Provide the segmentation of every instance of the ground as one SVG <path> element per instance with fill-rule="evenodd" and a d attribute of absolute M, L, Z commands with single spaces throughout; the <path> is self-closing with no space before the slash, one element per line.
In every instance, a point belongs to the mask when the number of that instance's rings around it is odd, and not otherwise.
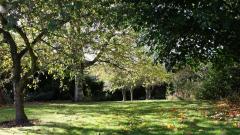
<path fill-rule="evenodd" d="M 30 127 L 0 128 L 0 135 L 10 135 L 15 134 L 19 135 L 23 134 L 30 135 L 34 134 L 51 135 L 51 134 L 58 135 L 114 135 L 240 135 L 240 129 L 236 123 L 240 121 L 240 117 L 236 117 L 233 119 L 213 119 L 217 107 L 212 102 L 202 101 L 135 101 L 133 102 L 99 102 L 75 104 L 71 103 L 34 103 L 26 105 L 26 113 L 30 119 L 34 119 L 40 121 L 34 126 Z M 7 121 L 14 118 L 14 111 L 12 107 L 0 108 L 0 122 Z"/>

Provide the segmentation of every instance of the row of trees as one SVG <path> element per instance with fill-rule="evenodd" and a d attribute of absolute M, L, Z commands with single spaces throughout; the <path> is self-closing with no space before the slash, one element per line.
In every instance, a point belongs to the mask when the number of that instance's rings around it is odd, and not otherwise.
<path fill-rule="evenodd" d="M 141 86 L 145 88 L 146 94 L 146 99 L 151 99 L 151 94 L 152 90 L 155 85 L 161 85 L 170 82 L 171 78 L 171 73 L 168 73 L 163 65 L 154 63 L 154 62 L 150 56 L 146 55 L 145 50 L 144 48 L 136 48 L 133 43 L 133 45 L 129 44 L 125 45 L 122 45 L 123 49 L 123 50 L 118 52 L 123 52 L 120 57 L 114 59 L 115 63 L 114 65 L 107 63 L 99 64 L 90 69 L 90 73 L 97 76 L 101 81 L 105 82 L 105 91 L 115 92 L 117 90 L 122 90 L 123 100 L 124 102 L 126 99 L 126 91 L 130 91 L 130 97 L 132 101 L 133 99 L 134 94 L 133 96 L 134 89 Z"/>

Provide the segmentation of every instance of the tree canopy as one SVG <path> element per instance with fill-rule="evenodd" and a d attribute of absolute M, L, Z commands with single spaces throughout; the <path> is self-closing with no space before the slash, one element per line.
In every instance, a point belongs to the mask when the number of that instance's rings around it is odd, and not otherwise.
<path fill-rule="evenodd" d="M 186 1 L 168 0 L 120 0 L 109 4 L 111 13 L 113 19 L 111 21 L 118 25 L 133 25 L 135 29 L 143 33 L 139 36 L 139 43 L 150 47 L 151 52 L 154 54 L 156 59 L 166 63 L 170 67 L 178 63 L 186 63 L 194 65 L 197 61 L 205 62 L 209 60 L 216 61 L 217 58 L 222 56 L 239 62 L 239 55 L 240 50 L 239 46 L 240 22 L 240 15 L 239 11 L 240 5 L 238 0 L 234 1 L 226 0 L 205 0 L 195 1 L 191 0 Z"/>

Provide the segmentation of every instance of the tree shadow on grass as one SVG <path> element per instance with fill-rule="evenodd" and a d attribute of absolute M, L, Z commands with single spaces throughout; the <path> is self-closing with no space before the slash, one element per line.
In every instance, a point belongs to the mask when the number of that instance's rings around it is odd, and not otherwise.
<path fill-rule="evenodd" d="M 75 126 L 69 124 L 57 123 L 53 122 L 49 122 L 49 123 L 42 125 L 38 126 L 41 128 L 39 130 L 33 129 L 19 129 L 22 131 L 33 134 L 46 134 L 50 135 L 54 134 L 59 135 L 168 135 L 170 130 L 162 126 L 150 126 L 143 128 L 124 129 L 120 129 L 102 128 L 94 128 Z"/>
<path fill-rule="evenodd" d="M 76 116 L 75 118 L 80 116 L 86 118 L 95 118 L 90 120 L 91 122 L 87 123 L 84 118 L 82 121 L 78 120 L 72 119 L 68 122 L 72 122 L 75 124 L 71 124 L 64 120 L 57 122 L 49 122 L 45 124 L 40 125 L 37 128 L 37 130 L 33 128 L 29 129 L 20 128 L 19 130 L 35 134 L 46 134 L 69 135 L 76 135 L 80 134 L 87 135 L 153 135 L 178 135 L 182 134 L 211 135 L 216 135 L 215 131 L 223 131 L 222 134 L 225 135 L 236 135 L 240 134 L 240 129 L 234 128 L 230 126 L 221 124 L 222 123 L 215 124 L 210 120 L 201 115 L 198 111 L 207 111 L 214 110 L 214 106 L 210 105 L 211 103 L 199 101 L 163 101 L 159 102 L 151 101 L 145 102 L 103 102 L 83 103 L 77 104 L 65 103 L 57 104 L 51 103 L 38 106 L 28 106 L 26 111 L 30 114 L 34 115 L 39 113 L 39 108 L 41 108 L 41 114 L 45 115 L 50 115 L 54 114 L 65 117 Z M 177 122 L 176 128 L 167 127 L 166 125 L 172 123 L 172 120 L 176 120 L 177 118 L 180 113 L 186 113 L 187 120 L 182 123 Z M 117 123 L 121 128 L 112 126 Z M 181 128 L 177 127 L 180 125 L 185 125 Z M 206 122 L 208 125 L 203 126 Z M 75 126 L 79 124 L 82 126 Z M 97 119 L 99 121 L 93 121 Z M 166 120 L 168 122 L 162 122 Z M 210 121 L 209 123 L 206 121 Z"/>
<path fill-rule="evenodd" d="M 195 135 L 214 135 L 218 134 L 223 135 L 240 135 L 240 129 L 234 128 L 230 125 L 225 125 L 222 123 L 217 123 L 215 124 L 211 122 L 212 123 L 207 123 L 206 122 L 206 120 L 200 119 L 195 119 L 192 121 L 186 121 L 182 124 L 186 125 L 186 128 L 183 128 L 179 131 L 185 133 L 193 133 Z M 217 129 L 220 133 L 216 133 Z M 204 126 L 204 123 L 206 123 L 206 124 Z"/>
<path fill-rule="evenodd" d="M 128 114 L 135 114 L 146 115 L 154 113 L 160 113 L 164 112 L 169 113 L 174 113 L 173 109 L 174 110 L 176 110 L 176 114 L 184 109 L 190 112 L 191 111 L 197 112 L 200 110 L 204 111 L 205 110 L 211 110 L 215 109 L 211 106 L 207 106 L 206 103 L 199 102 L 195 101 L 190 102 L 190 101 L 183 102 L 183 101 L 179 102 L 177 101 L 173 102 L 167 101 L 163 101 L 165 102 L 142 102 L 138 103 L 134 102 L 129 102 L 125 103 L 119 102 L 115 102 L 111 104 L 108 104 L 108 102 L 93 103 L 79 104 L 74 104 L 74 106 L 67 107 L 66 108 L 67 104 L 57 105 L 51 105 L 47 107 L 41 108 L 44 109 L 44 108 L 50 112 L 54 112 L 58 114 L 68 115 L 87 114 L 91 116 L 92 115 L 97 115 L 95 114 L 102 115 L 106 115 L 110 114 L 115 115 L 120 115 L 124 116 Z"/>
<path fill-rule="evenodd" d="M 166 128 L 165 126 L 157 125 L 150 125 L 142 127 L 138 125 L 139 124 L 132 126 L 128 124 L 130 123 L 120 123 L 125 125 L 123 126 L 127 126 L 130 128 L 124 129 L 117 129 L 92 127 L 88 127 L 74 126 L 70 124 L 51 122 L 44 124 L 39 126 L 39 130 L 33 129 L 20 129 L 20 130 L 33 134 L 46 134 L 50 135 L 54 134 L 59 135 L 178 135 L 182 134 L 187 135 L 215 135 L 218 133 L 214 132 L 217 129 L 221 129 L 225 127 L 220 134 L 223 135 L 236 135 L 240 134 L 240 130 L 235 128 L 229 128 L 231 127 L 226 128 L 226 125 L 217 124 L 219 125 L 211 124 L 208 125 L 210 126 L 199 126 L 198 124 L 204 121 L 198 119 L 193 121 L 188 121 L 184 123 L 186 126 L 185 128 L 177 129 L 178 130 Z"/>

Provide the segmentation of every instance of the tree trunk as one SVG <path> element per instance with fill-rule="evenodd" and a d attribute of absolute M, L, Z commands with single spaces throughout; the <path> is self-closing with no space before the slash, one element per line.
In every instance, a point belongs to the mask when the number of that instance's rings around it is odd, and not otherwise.
<path fill-rule="evenodd" d="M 12 69 L 13 81 L 12 79 L 14 94 L 15 113 L 15 121 L 17 125 L 21 125 L 29 122 L 27 117 L 24 111 L 24 106 L 23 91 L 24 87 L 27 82 L 26 80 L 27 80 L 28 75 L 26 74 L 23 76 L 21 76 L 22 71 L 21 60 L 21 59 L 23 56 L 18 53 L 18 50 L 17 45 L 9 32 L 3 30 L 2 33 L 3 31 L 4 38 L 9 45 L 10 47 L 10 52 L 13 65 Z"/>
<path fill-rule="evenodd" d="M 84 99 L 83 87 L 83 83 L 84 83 L 82 78 L 84 77 L 82 76 L 80 76 L 76 75 L 75 78 L 75 102 L 83 101 Z"/>
<path fill-rule="evenodd" d="M 28 123 L 29 122 L 24 110 L 24 103 L 23 88 L 25 87 L 21 86 L 20 85 L 20 84 L 15 82 L 13 83 L 14 91 L 14 102 L 16 111 L 15 118 L 16 124 L 20 125 L 26 123 Z"/>
<path fill-rule="evenodd" d="M 133 101 L 133 95 L 134 89 L 132 87 L 130 90 L 131 101 Z"/>
<path fill-rule="evenodd" d="M 121 101 L 126 101 L 126 90 L 124 89 L 122 89 L 122 94 L 123 100 Z"/>
<path fill-rule="evenodd" d="M 23 92 L 25 85 L 27 81 L 27 77 L 21 77 L 21 73 L 22 69 L 21 64 L 21 59 L 15 57 L 13 60 L 13 81 L 14 99 L 15 108 L 16 112 L 15 117 L 16 124 L 20 125 L 29 122 L 24 110 L 24 97 Z"/>
<path fill-rule="evenodd" d="M 151 87 L 145 89 L 146 95 L 146 100 L 150 100 L 151 98 Z"/>

